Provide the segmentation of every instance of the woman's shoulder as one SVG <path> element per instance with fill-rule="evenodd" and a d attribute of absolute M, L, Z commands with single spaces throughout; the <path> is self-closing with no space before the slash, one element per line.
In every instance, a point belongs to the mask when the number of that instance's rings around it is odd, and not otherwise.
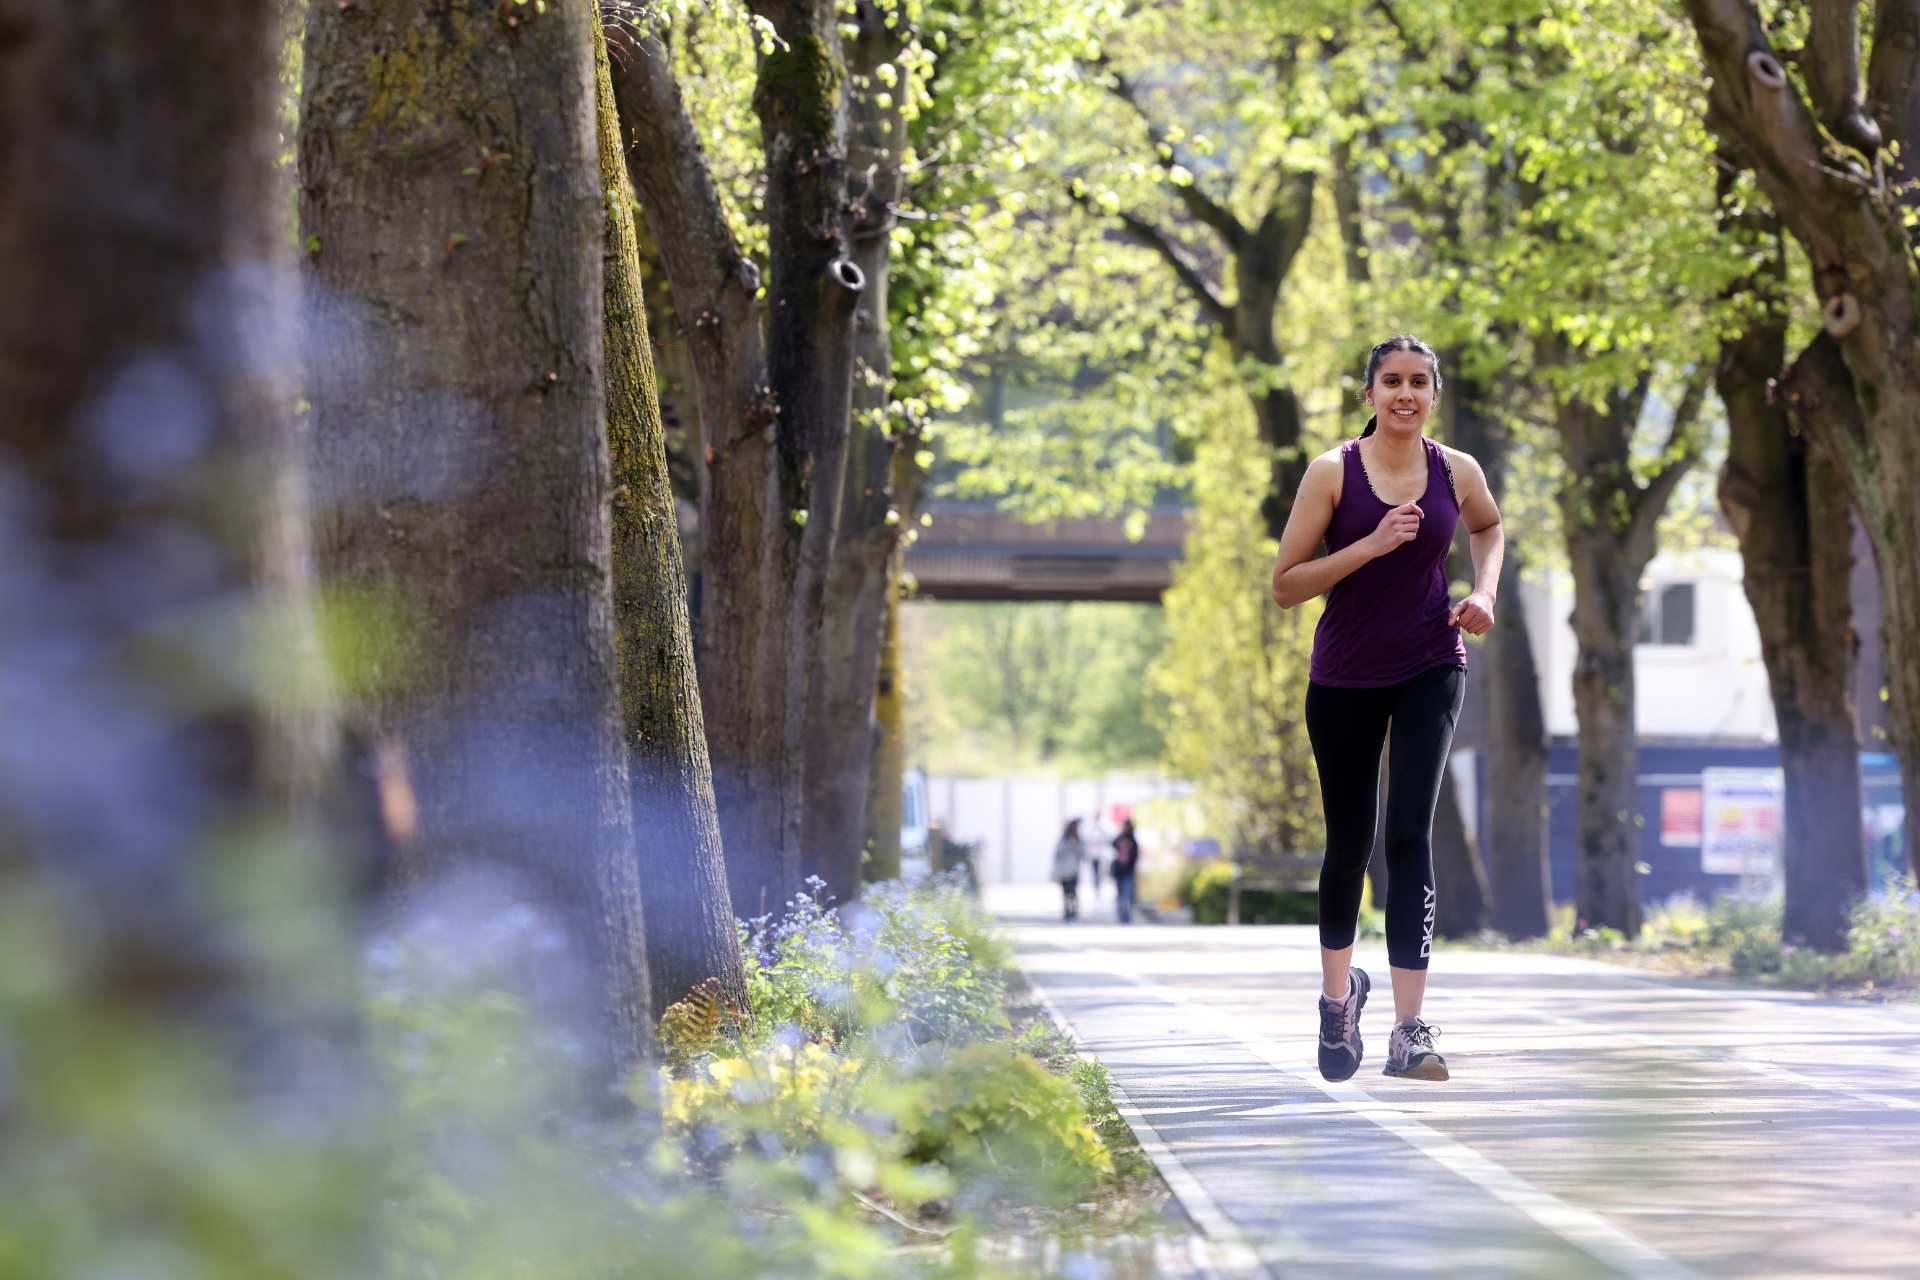
<path fill-rule="evenodd" d="M 1350 440 L 1325 451 L 1313 458 L 1309 464 L 1302 484 L 1313 483 L 1323 487 L 1332 504 L 1337 506 L 1343 493 L 1347 454 L 1358 442 Z"/>
<path fill-rule="evenodd" d="M 1434 449 L 1453 482 L 1456 497 L 1465 496 L 1470 484 L 1485 483 L 1480 465 L 1474 457 L 1465 451 L 1434 440 L 1428 437 L 1429 443 Z"/>

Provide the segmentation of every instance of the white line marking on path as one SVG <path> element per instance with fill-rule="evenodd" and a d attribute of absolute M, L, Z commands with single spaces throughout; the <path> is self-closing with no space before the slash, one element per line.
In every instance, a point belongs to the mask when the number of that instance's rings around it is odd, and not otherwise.
<path fill-rule="evenodd" d="M 1732 1051 L 1708 1045 L 1688 1045 L 1638 1032 L 1610 1031 L 1608 1037 L 1613 1043 L 1625 1043 L 1699 1057 L 1787 1084 L 1818 1092 L 1824 1092 L 1891 1109 L 1920 1112 L 1920 1101 L 1886 1094 L 1862 1090 L 1805 1075 L 1784 1064 L 1742 1056 Z M 1525 1015 L 1549 1025 L 1591 1030 L 1591 1023 L 1539 1010 L 1531 1010 Z"/>
<path fill-rule="evenodd" d="M 1182 1162 L 1121 1085 L 1109 1075 L 1109 1090 L 1115 1106 L 1208 1244 L 1219 1251 L 1218 1264 L 1236 1275 L 1257 1275 L 1279 1280 L 1264 1264 L 1245 1235 Z M 1086 1038 L 1037 982 L 1033 982 L 1031 990 L 1056 1026 L 1071 1034 L 1077 1047 L 1086 1045 Z M 1203 1267 L 1214 1260 L 1202 1259 Z"/>
<path fill-rule="evenodd" d="M 1191 994 L 1133 975 L 1118 955 L 1088 950 L 1081 955 L 1103 963 L 1103 970 L 1158 998 L 1191 1025 L 1242 1046 L 1291 1080 L 1313 1087 L 1497 1199 L 1513 1207 L 1562 1240 L 1636 1280 L 1693 1280 L 1700 1274 L 1670 1258 L 1594 1212 L 1574 1206 L 1537 1187 L 1472 1148 L 1416 1120 L 1352 1084 L 1332 1084 L 1295 1068 L 1292 1054 L 1274 1040 L 1244 1035 L 1226 1015 L 1195 1006 Z"/>

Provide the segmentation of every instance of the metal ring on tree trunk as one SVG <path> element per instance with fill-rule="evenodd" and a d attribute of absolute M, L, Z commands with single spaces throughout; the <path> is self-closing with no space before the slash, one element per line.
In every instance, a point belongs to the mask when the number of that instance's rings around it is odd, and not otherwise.
<path fill-rule="evenodd" d="M 835 257 L 828 267 L 826 272 L 832 279 L 850 293 L 857 294 L 863 291 L 866 283 L 864 275 L 859 266 L 846 256 Z"/>
<path fill-rule="evenodd" d="M 1787 82 L 1785 71 L 1779 62 L 1768 51 L 1755 49 L 1747 55 L 1747 67 L 1753 78 L 1766 88 L 1777 90 L 1784 88 Z"/>
<path fill-rule="evenodd" d="M 1861 320 L 1861 308 L 1855 296 L 1850 293 L 1840 293 L 1829 299 L 1823 306 L 1823 323 L 1827 332 L 1836 339 L 1844 338 L 1857 328 Z"/>

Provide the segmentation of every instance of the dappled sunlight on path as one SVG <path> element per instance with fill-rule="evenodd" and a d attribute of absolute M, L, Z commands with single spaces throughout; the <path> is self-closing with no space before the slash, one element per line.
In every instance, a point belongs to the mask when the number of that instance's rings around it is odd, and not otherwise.
<path fill-rule="evenodd" d="M 1087 1050 L 1104 1059 L 1131 1106 L 1133 1120 L 1189 1212 L 1213 1240 L 1259 1254 L 1245 1273 L 1323 1274 L 1879 1276 L 1907 1271 L 1920 1247 L 1920 1010 L 1675 980 L 1573 958 L 1448 950 L 1436 957 L 1425 1016 L 1442 1027 L 1453 1081 L 1429 1085 L 1380 1075 L 1393 1014 L 1384 953 L 1363 940 L 1355 959 L 1377 983 L 1362 1024 L 1367 1057 L 1352 1082 L 1330 1086 L 1314 1070 L 1317 939 L 1311 927 L 1221 928 L 1157 925 L 1058 922 L 1057 889 L 994 886 L 986 901 L 1010 925 L 1022 966 Z"/>

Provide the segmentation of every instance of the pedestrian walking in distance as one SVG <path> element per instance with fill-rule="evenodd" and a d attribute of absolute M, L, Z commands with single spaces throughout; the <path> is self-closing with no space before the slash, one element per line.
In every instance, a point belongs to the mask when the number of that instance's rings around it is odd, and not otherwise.
<path fill-rule="evenodd" d="M 1420 339 L 1401 334 L 1372 348 L 1366 364 L 1364 399 L 1374 412 L 1360 436 L 1314 459 L 1303 478 L 1282 537 L 1273 578 L 1273 598 L 1285 609 L 1326 594 L 1312 652 L 1304 714 L 1321 782 L 1327 839 L 1318 900 L 1323 984 L 1320 1002 L 1319 1068 L 1328 1081 L 1348 1080 L 1363 1059 L 1359 1020 L 1371 986 L 1366 972 L 1350 965 L 1363 883 L 1373 844 L 1380 759 L 1391 726 L 1384 840 L 1388 875 L 1386 926 L 1396 1020 L 1389 1042 L 1385 1075 L 1447 1080 L 1448 1066 L 1433 1044 L 1438 1029 L 1421 1018 L 1436 905 L 1430 833 L 1446 760 L 1464 693 L 1466 652 L 1461 633 L 1483 635 L 1492 625 L 1505 539 L 1496 504 L 1479 463 L 1426 437 L 1423 430 L 1442 389 L 1438 357 Z M 1459 522 L 1469 531 L 1476 587 L 1458 603 L 1449 603 L 1445 560 Z"/>
<path fill-rule="evenodd" d="M 1132 819 L 1124 820 L 1120 831 L 1114 838 L 1111 845 L 1112 854 L 1110 869 L 1116 892 L 1116 912 L 1119 923 L 1130 923 L 1135 897 L 1135 874 L 1139 857 L 1139 848 Z"/>
<path fill-rule="evenodd" d="M 1067 822 L 1053 853 L 1052 877 L 1061 887 L 1063 895 L 1063 920 L 1072 921 L 1078 918 L 1078 888 L 1082 862 L 1085 856 L 1085 848 L 1079 833 L 1079 818 Z"/>

